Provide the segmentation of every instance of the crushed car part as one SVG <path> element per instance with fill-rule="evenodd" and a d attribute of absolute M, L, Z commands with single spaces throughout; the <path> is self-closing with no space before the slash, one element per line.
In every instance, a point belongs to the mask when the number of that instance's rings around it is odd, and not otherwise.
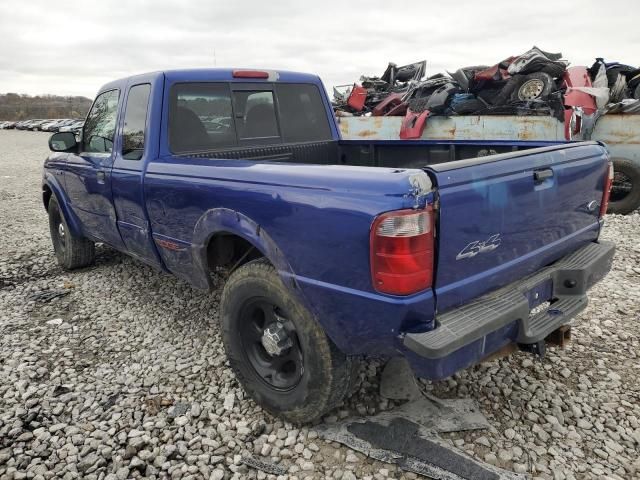
<path fill-rule="evenodd" d="M 374 459 L 389 463 L 396 464 L 399 468 L 435 479 L 446 480 L 522 480 L 527 479 L 526 475 L 513 473 L 476 460 L 442 440 L 436 433 L 408 419 L 397 417 L 386 419 L 372 418 L 349 420 L 334 424 L 321 424 L 315 428 L 321 438 L 343 444 Z"/>
<path fill-rule="evenodd" d="M 380 78 L 391 86 L 397 82 L 408 82 L 412 80 L 420 80 L 424 75 L 426 67 L 426 60 L 421 61 L 399 67 L 394 63 L 389 63 L 386 70 Z"/>
<path fill-rule="evenodd" d="M 430 95 L 425 105 L 425 108 L 434 114 L 444 113 L 448 106 L 453 95 L 461 92 L 460 87 L 455 83 L 450 82 L 442 86 Z"/>
<path fill-rule="evenodd" d="M 519 75 L 514 78 L 514 89 L 511 95 L 511 100 L 518 101 L 544 100 L 549 96 L 555 87 L 555 83 L 553 79 L 549 74 L 542 72 L 536 72 L 524 75 Z"/>
<path fill-rule="evenodd" d="M 367 95 L 367 91 L 364 87 L 360 86 L 354 84 L 350 94 L 347 100 L 347 105 L 353 109 L 357 111 L 362 111 L 364 107 L 366 101 Z"/>
<path fill-rule="evenodd" d="M 519 87 L 517 94 L 517 98 L 520 100 L 525 101 L 533 100 L 541 97 L 545 87 L 545 83 L 543 80 L 536 78 L 528 79 Z"/>
<path fill-rule="evenodd" d="M 422 393 L 417 385 L 415 377 L 407 360 L 402 357 L 393 357 L 387 362 L 382 371 L 380 382 L 380 395 L 385 398 L 396 400 L 413 400 L 421 397 Z"/>
<path fill-rule="evenodd" d="M 72 292 L 68 289 L 56 289 L 52 290 L 48 290 L 38 291 L 31 294 L 26 297 L 27 302 L 33 301 L 37 301 L 46 303 L 51 301 L 57 298 L 70 294 Z"/>
<path fill-rule="evenodd" d="M 250 467 L 264 472 L 271 475 L 285 475 L 289 470 L 285 467 L 271 462 L 266 459 L 260 459 L 253 456 L 241 456 L 241 463 Z"/>
<path fill-rule="evenodd" d="M 616 80 L 610 86 L 610 97 L 609 102 L 616 103 L 622 101 L 627 97 L 628 88 L 626 78 L 624 75 L 617 75 Z"/>
<path fill-rule="evenodd" d="M 461 115 L 465 115 L 477 113 L 487 108 L 487 103 L 473 94 L 467 93 L 455 93 L 451 99 L 449 106 L 450 111 L 455 114 Z"/>
<path fill-rule="evenodd" d="M 606 112 L 609 113 L 619 113 L 636 114 L 640 114 L 640 99 L 631 99 L 627 98 L 620 101 L 616 103 L 610 103 L 607 105 Z"/>
<path fill-rule="evenodd" d="M 508 71 L 508 67 L 517 57 L 512 56 L 482 71 L 475 72 L 474 79 L 475 82 L 508 80 L 511 76 Z"/>
<path fill-rule="evenodd" d="M 509 65 L 507 70 L 510 75 L 521 74 L 525 74 L 542 71 L 547 68 L 550 70 L 546 73 L 552 74 L 557 73 L 553 76 L 561 76 L 569 62 L 562 60 L 562 53 L 555 54 L 543 51 L 536 46 L 513 60 Z"/>
<path fill-rule="evenodd" d="M 373 116 L 386 116 L 405 115 L 407 108 L 407 104 L 403 100 L 403 95 L 399 93 L 392 93 L 378 104 L 373 110 L 372 113 Z"/>
<path fill-rule="evenodd" d="M 575 66 L 567 69 L 563 77 L 563 85 L 567 90 L 564 96 L 564 102 L 567 107 L 581 107 L 587 115 L 593 114 L 597 110 L 597 106 L 595 100 L 592 96 L 577 89 L 577 87 L 592 87 L 591 79 L 585 66 Z"/>
<path fill-rule="evenodd" d="M 401 126 L 400 133 L 400 139 L 419 139 L 422 135 L 423 131 L 426 126 L 426 121 L 430 114 L 429 110 L 425 110 L 421 112 L 415 112 L 410 109 L 408 109 Z"/>
<path fill-rule="evenodd" d="M 484 65 L 480 65 L 478 66 L 474 66 L 464 67 L 457 70 L 453 73 L 447 72 L 451 78 L 452 78 L 460 85 L 463 90 L 468 92 L 470 88 L 471 83 L 473 80 L 476 72 L 485 70 L 489 68 L 488 66 Z"/>

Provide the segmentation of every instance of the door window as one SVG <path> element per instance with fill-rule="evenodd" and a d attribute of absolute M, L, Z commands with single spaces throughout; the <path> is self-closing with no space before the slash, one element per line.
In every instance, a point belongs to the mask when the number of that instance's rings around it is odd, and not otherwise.
<path fill-rule="evenodd" d="M 119 94 L 119 90 L 112 90 L 100 94 L 96 99 L 86 119 L 83 130 L 83 151 L 93 153 L 109 153 L 112 151 L 117 115 L 117 110 Z"/>
<path fill-rule="evenodd" d="M 128 94 L 124 119 L 122 154 L 123 158 L 129 160 L 140 160 L 144 152 L 145 134 L 148 104 L 150 91 L 150 84 L 142 84 L 131 87 Z"/>

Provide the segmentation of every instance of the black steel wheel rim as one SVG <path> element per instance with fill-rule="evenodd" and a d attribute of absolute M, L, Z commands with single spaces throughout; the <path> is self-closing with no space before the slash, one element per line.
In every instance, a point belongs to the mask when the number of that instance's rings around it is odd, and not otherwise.
<path fill-rule="evenodd" d="M 610 195 L 610 201 L 615 202 L 619 201 L 623 199 L 630 194 L 633 189 L 633 185 L 630 177 L 622 172 L 615 172 Z"/>
<path fill-rule="evenodd" d="M 65 226 L 59 211 L 55 211 L 53 219 L 54 229 L 54 234 L 53 234 L 57 248 L 61 253 L 65 251 L 66 245 L 66 236 L 68 233 Z"/>
<path fill-rule="evenodd" d="M 243 350 L 246 358 L 258 377 L 269 387 L 278 391 L 288 391 L 296 387 L 300 381 L 304 371 L 303 354 L 294 325 L 285 311 L 264 297 L 255 297 L 245 302 L 241 309 L 239 319 L 239 332 Z M 263 336 L 266 329 L 276 324 L 281 324 L 291 342 L 291 346 L 285 349 L 281 354 L 275 355 L 269 354 L 263 344 Z"/>

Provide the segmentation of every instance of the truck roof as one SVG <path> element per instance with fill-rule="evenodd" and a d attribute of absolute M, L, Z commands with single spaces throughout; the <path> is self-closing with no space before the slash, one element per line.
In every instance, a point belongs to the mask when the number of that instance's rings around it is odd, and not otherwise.
<path fill-rule="evenodd" d="M 99 92 L 120 87 L 138 78 L 143 78 L 148 81 L 151 77 L 163 75 L 172 82 L 184 82 L 188 81 L 193 82 L 218 81 L 239 82 L 249 82 L 253 83 L 278 81 L 285 82 L 322 84 L 319 76 L 314 74 L 262 68 L 244 68 L 204 68 L 164 70 L 134 75 L 115 80 L 104 85 L 100 88 Z M 266 79 L 252 78 L 233 78 L 233 71 L 252 71 L 267 72 L 270 77 Z"/>

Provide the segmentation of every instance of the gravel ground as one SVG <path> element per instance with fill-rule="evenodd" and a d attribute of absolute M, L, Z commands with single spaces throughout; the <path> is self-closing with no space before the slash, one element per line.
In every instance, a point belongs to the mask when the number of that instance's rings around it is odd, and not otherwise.
<path fill-rule="evenodd" d="M 269 417 L 243 394 L 226 362 L 216 327 L 220 288 L 208 295 L 103 246 L 97 249 L 97 266 L 69 274 L 57 267 L 49 239 L 47 218 L 40 199 L 41 163 L 47 153 L 47 134 L 0 130 L 0 359 L 0 478 L 109 478 L 267 478 L 266 474 L 242 465 L 242 455 L 264 456 L 288 472 L 280 478 L 418 478 L 389 465 L 369 460 L 340 445 L 322 441 L 310 428 L 297 428 Z M 628 479 L 640 477 L 640 214 L 627 216 L 608 216 L 604 237 L 617 241 L 618 252 L 612 273 L 592 290 L 589 308 L 579 316 L 571 344 L 564 350 L 552 349 L 543 361 L 522 353 L 472 368 L 450 379 L 423 387 L 442 397 L 474 397 L 494 427 L 488 431 L 447 435 L 450 441 L 473 456 L 502 467 L 545 479 L 600 478 Z M 363 364 L 359 392 L 324 421 L 393 408 L 394 403 L 378 397 L 380 361 Z M 29 296 L 47 289 L 60 289 L 69 293 L 49 301 L 35 300 Z"/>

